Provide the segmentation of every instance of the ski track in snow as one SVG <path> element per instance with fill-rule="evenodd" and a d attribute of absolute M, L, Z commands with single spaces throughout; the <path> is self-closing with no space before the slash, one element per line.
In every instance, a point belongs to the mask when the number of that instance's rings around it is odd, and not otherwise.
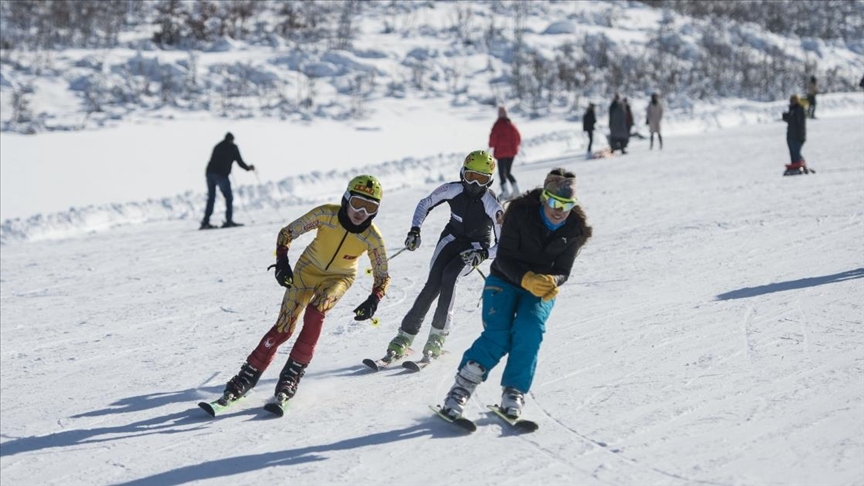
<path fill-rule="evenodd" d="M 280 207 L 281 219 L 264 207 L 247 211 L 256 224 L 224 231 L 198 232 L 188 220 L 157 221 L 74 238 L 5 244 L 2 254 L 2 356 L 0 360 L 0 471 L 4 484 L 351 484 L 477 484 L 715 484 L 861 484 L 864 480 L 864 419 L 863 358 L 864 234 L 864 118 L 824 118 L 810 124 L 804 152 L 817 175 L 781 178 L 787 156 L 782 125 L 751 126 L 705 134 L 666 138 L 664 151 L 649 151 L 646 142 L 634 141 L 629 155 L 601 160 L 584 160 L 581 155 L 548 155 L 514 167 L 523 190 L 539 184 L 550 167 L 560 164 L 577 171 L 580 197 L 596 234 L 579 256 L 550 318 L 526 415 L 541 423 L 534 435 L 514 435 L 484 408 L 499 399 L 502 362 L 469 402 L 468 413 L 479 425 L 469 437 L 427 412 L 427 405 L 439 403 L 450 386 L 460 358 L 482 329 L 477 302 L 484 281 L 473 273 L 461 278 L 447 354 L 417 375 L 398 368 L 371 373 L 359 361 L 380 356 L 424 282 L 435 241 L 447 218 L 447 207 L 435 209 L 423 226 L 423 246 L 391 261 L 392 287 L 379 309 L 380 327 L 353 320 L 351 311 L 370 291 L 365 258 L 354 286 L 328 316 L 314 359 L 285 418 L 274 420 L 261 411 L 294 340 L 285 344 L 251 396 L 217 420 L 207 418 L 195 403 L 214 398 L 275 319 L 283 292 L 267 270 L 279 228 L 311 207 L 309 199 Z M 404 239 L 415 202 L 441 182 L 434 177 L 412 186 L 394 168 L 388 177 L 402 189 L 387 193 L 377 222 L 394 253 Z M 291 248 L 292 261 L 312 238 L 306 236 Z M 427 321 L 413 347 L 421 348 L 430 325 Z M 535 154 L 553 151 L 538 143 Z"/>

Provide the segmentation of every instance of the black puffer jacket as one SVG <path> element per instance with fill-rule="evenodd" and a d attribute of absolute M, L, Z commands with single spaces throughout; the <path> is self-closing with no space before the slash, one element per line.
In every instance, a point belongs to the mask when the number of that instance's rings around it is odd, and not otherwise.
<path fill-rule="evenodd" d="M 594 131 L 596 122 L 596 117 L 595 112 L 593 108 L 588 108 L 583 116 L 583 131 L 588 132 Z"/>
<path fill-rule="evenodd" d="M 592 229 L 587 223 L 586 217 L 580 206 L 574 207 L 563 226 L 553 231 L 549 230 L 542 220 L 540 202 L 541 189 L 535 189 L 511 202 L 505 214 L 497 255 L 491 266 L 491 274 L 503 279 L 516 286 L 521 286 L 521 282 L 526 272 L 531 271 L 538 274 L 546 274 L 554 276 L 559 286 L 568 279 L 575 259 L 580 249 L 592 235 Z"/>
<path fill-rule="evenodd" d="M 806 116 L 803 107 L 799 104 L 791 104 L 790 107 L 789 112 L 783 114 L 783 120 L 787 122 L 787 139 L 795 140 L 803 142 L 806 141 Z"/>
<path fill-rule="evenodd" d="M 241 167 L 246 170 L 250 170 L 249 166 L 245 164 L 240 154 L 239 149 L 233 141 L 223 140 L 214 147 L 211 157 L 207 167 L 206 172 L 226 176 L 230 174 L 233 162 L 236 160 Z"/>

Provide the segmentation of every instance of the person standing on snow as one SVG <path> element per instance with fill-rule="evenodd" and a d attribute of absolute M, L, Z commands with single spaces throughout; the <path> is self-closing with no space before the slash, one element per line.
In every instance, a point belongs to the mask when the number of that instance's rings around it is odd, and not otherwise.
<path fill-rule="evenodd" d="M 438 301 L 428 339 L 423 349 L 424 357 L 437 358 L 450 331 L 456 283 L 460 277 L 469 273 L 484 260 L 495 257 L 503 211 L 502 207 L 489 187 L 492 183 L 496 164 L 495 160 L 487 151 L 474 151 L 467 156 L 460 173 L 460 181 L 450 182 L 439 187 L 417 204 L 413 217 L 412 225 L 405 242 L 405 247 L 412 252 L 421 245 L 420 229 L 426 217 L 432 209 L 444 203 L 449 205 L 451 212 L 450 220 L 441 233 L 431 261 L 429 275 L 423 288 L 403 320 L 397 335 L 388 345 L 385 362 L 401 359 L 413 342 L 420 329 L 426 314 L 437 296 Z M 490 236 L 494 238 L 494 244 L 490 247 Z"/>
<path fill-rule="evenodd" d="M 216 194 L 216 186 L 220 189 L 225 199 L 226 209 L 226 220 L 222 226 L 223 228 L 241 226 L 243 225 L 233 221 L 233 196 L 229 177 L 233 162 L 237 161 L 238 165 L 247 171 L 251 171 L 255 169 L 254 165 L 246 165 L 241 156 L 238 148 L 234 141 L 233 133 L 228 132 L 223 140 L 214 147 L 211 157 L 206 169 L 206 178 L 208 190 L 208 198 L 204 216 L 199 229 L 203 230 L 217 228 L 209 223 L 213 212 Z"/>
<path fill-rule="evenodd" d="M 663 106 L 659 99 L 659 95 L 656 93 L 651 94 L 651 100 L 647 108 L 646 124 L 648 124 L 650 133 L 650 145 L 649 149 L 653 149 L 654 139 L 654 134 L 657 134 L 659 142 L 659 147 L 662 151 L 663 145 L 662 136 L 660 132 L 660 126 L 663 115 Z"/>
<path fill-rule="evenodd" d="M 334 307 L 355 281 L 358 257 L 364 253 L 368 255 L 374 271 L 374 281 L 370 296 L 354 310 L 356 320 L 366 320 L 372 318 L 390 283 L 384 239 L 372 221 L 377 214 L 383 191 L 379 181 L 371 175 L 360 175 L 351 180 L 342 198 L 340 205 L 328 204 L 317 207 L 280 230 L 276 244 L 275 276 L 278 283 L 286 288 L 277 322 L 264 336 L 242 366 L 238 374 L 227 383 L 221 401 L 227 403 L 245 395 L 254 386 L 275 357 L 278 347 L 293 335 L 299 316 L 303 314 L 303 327 L 281 372 L 275 390 L 276 402 L 283 402 L 294 397 L 301 378 L 312 359 L 326 313 Z M 291 242 L 311 230 L 316 230 L 316 236 L 299 257 L 293 269 L 289 262 L 288 253 Z"/>
<path fill-rule="evenodd" d="M 816 96 L 818 93 L 818 87 L 817 80 L 815 76 L 811 76 L 807 85 L 807 103 L 808 101 L 807 116 L 808 118 L 815 119 L 816 100 Z"/>
<path fill-rule="evenodd" d="M 622 154 L 627 154 L 626 149 L 629 139 L 629 132 L 626 120 L 626 112 L 618 93 L 616 93 L 612 102 L 609 107 L 610 147 L 612 151 L 621 150 Z"/>
<path fill-rule="evenodd" d="M 484 330 L 464 354 L 453 385 L 446 396 L 441 412 L 455 419 L 462 416 L 466 403 L 476 388 L 505 355 L 509 354 L 501 381 L 503 388 L 501 408 L 507 416 L 516 417 L 521 415 L 525 395 L 531 388 L 545 327 L 561 285 L 568 280 L 577 253 L 592 235 L 592 230 L 576 198 L 576 180 L 574 174 L 561 168 L 551 170 L 546 177 L 543 188 L 531 191 L 510 202 L 505 214 L 498 251 L 482 294 L 483 306 L 482 315 Z"/>
<path fill-rule="evenodd" d="M 591 154 L 592 150 L 593 138 L 593 132 L 595 128 L 596 122 L 595 106 L 593 103 L 589 103 L 588 107 L 585 112 L 583 116 L 583 131 L 588 133 L 589 143 L 587 149 L 587 153 Z"/>
<path fill-rule="evenodd" d="M 789 149 L 792 168 L 787 165 L 787 169 L 796 169 L 806 166 L 801 150 L 806 140 L 806 115 L 797 95 L 791 95 L 790 100 L 789 111 L 783 113 L 782 118 L 787 124 L 787 145 Z"/>
<path fill-rule="evenodd" d="M 504 200 L 514 197 L 520 193 L 516 179 L 512 174 L 513 160 L 518 153 L 521 142 L 521 136 L 517 128 L 508 117 L 506 107 L 498 106 L 498 118 L 491 131 L 488 145 L 492 150 L 494 156 L 497 160 L 502 190 L 500 197 Z M 512 185 L 512 190 L 508 190 L 507 181 Z"/>

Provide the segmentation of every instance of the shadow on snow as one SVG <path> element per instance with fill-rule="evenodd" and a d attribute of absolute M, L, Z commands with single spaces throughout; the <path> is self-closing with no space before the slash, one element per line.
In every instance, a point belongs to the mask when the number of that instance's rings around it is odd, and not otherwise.
<path fill-rule="evenodd" d="M 464 433 L 443 422 L 432 427 L 432 423 L 440 420 L 431 416 L 427 422 L 420 423 L 402 429 L 382 432 L 338 441 L 330 444 L 314 445 L 275 452 L 239 456 L 203 462 L 195 465 L 186 466 L 147 477 L 119 484 L 125 486 L 166 485 L 177 485 L 190 482 L 208 480 L 240 474 L 275 466 L 291 466 L 327 460 L 326 453 L 380 445 L 425 436 L 440 437 L 444 438 L 464 435 Z"/>
<path fill-rule="evenodd" d="M 752 297 L 770 293 L 798 289 L 832 283 L 864 277 L 864 267 L 853 270 L 826 276 L 807 278 L 784 282 L 770 284 L 761 286 L 744 288 L 718 295 L 716 300 L 728 300 Z"/>

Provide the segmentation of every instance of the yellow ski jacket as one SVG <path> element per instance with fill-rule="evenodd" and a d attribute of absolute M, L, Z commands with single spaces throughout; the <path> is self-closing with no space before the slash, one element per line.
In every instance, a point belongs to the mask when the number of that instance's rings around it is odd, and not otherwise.
<path fill-rule="evenodd" d="M 372 264 L 374 281 L 372 292 L 382 298 L 386 292 L 390 281 L 385 245 L 382 235 L 374 223 L 360 233 L 350 233 L 340 223 L 338 217 L 340 206 L 335 204 L 328 204 L 314 208 L 303 216 L 281 229 L 277 238 L 277 248 L 282 247 L 289 248 L 292 241 L 307 232 L 317 228 L 316 237 L 300 256 L 298 263 L 305 260 L 323 272 L 338 275 L 356 276 L 359 255 L 366 252 Z"/>

